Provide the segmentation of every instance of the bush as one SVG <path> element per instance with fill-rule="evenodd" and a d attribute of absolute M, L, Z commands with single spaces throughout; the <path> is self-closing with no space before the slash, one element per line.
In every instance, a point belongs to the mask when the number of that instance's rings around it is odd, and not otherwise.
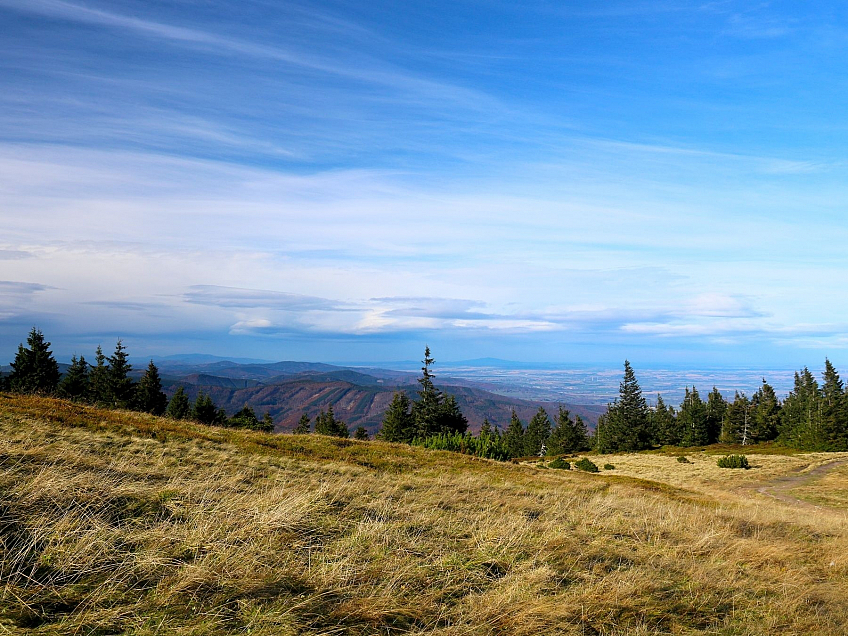
<path fill-rule="evenodd" d="M 571 466 L 570 462 L 566 461 L 561 458 L 556 458 L 549 464 L 549 468 L 555 469 L 559 469 L 570 470 Z"/>
<path fill-rule="evenodd" d="M 598 466 L 590 460 L 586 458 L 582 458 L 575 462 L 574 467 L 580 470 L 587 472 L 595 473 L 599 472 Z"/>
<path fill-rule="evenodd" d="M 693 463 L 685 456 L 681 455 L 682 456 L 677 456 L 677 461 L 680 463 L 689 464 Z"/>
<path fill-rule="evenodd" d="M 603 466 L 604 470 L 614 470 L 615 468 L 616 467 L 612 464 L 608 463 Z"/>
<path fill-rule="evenodd" d="M 749 469 L 750 467 L 746 455 L 730 455 L 719 458 L 717 462 L 717 466 L 724 468 L 734 468 Z"/>

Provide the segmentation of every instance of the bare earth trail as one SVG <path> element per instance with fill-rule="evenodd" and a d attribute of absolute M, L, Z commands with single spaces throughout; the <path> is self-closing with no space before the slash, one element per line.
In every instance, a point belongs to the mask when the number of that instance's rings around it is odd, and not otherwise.
<path fill-rule="evenodd" d="M 818 505 L 791 495 L 789 491 L 801 487 L 821 478 L 833 470 L 843 465 L 848 464 L 848 460 L 842 459 L 820 465 L 806 472 L 799 472 L 778 478 L 758 487 L 757 492 L 771 497 L 787 504 L 801 508 L 838 510 L 838 508 L 824 505 Z"/>

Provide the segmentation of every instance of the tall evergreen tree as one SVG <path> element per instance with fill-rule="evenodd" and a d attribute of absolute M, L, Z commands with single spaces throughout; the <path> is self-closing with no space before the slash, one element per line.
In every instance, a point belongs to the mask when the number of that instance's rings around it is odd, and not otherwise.
<path fill-rule="evenodd" d="M 411 443 L 416 434 L 416 427 L 414 418 L 410 410 L 410 400 L 404 391 L 399 391 L 394 394 L 392 401 L 384 414 L 381 430 L 378 435 L 380 439 L 390 442 L 400 442 Z"/>
<path fill-rule="evenodd" d="M 454 395 L 447 394 L 443 394 L 443 400 L 440 408 L 439 421 L 439 432 L 444 433 L 466 433 L 468 426 L 468 421 L 461 411 Z"/>
<path fill-rule="evenodd" d="M 733 401 L 729 404 L 724 416 L 720 438 L 721 443 L 746 445 L 753 443 L 752 433 L 753 429 L 753 410 L 750 401 L 746 395 L 737 391 Z"/>
<path fill-rule="evenodd" d="M 166 415 L 171 418 L 179 420 L 184 419 L 188 419 L 192 414 L 192 409 L 188 397 L 185 392 L 184 387 L 180 386 L 176 391 L 168 403 L 166 410 Z"/>
<path fill-rule="evenodd" d="M 310 434 L 310 423 L 311 421 L 309 417 L 306 413 L 303 413 L 300 418 L 296 426 L 291 433 L 296 434 Z"/>
<path fill-rule="evenodd" d="M 698 393 L 697 389 L 693 386 L 691 392 L 687 386 L 685 396 L 678 413 L 678 421 L 681 432 L 681 446 L 698 446 L 705 445 L 710 443 L 707 406 Z"/>
<path fill-rule="evenodd" d="M 60 377 L 58 365 L 50 349 L 51 343 L 46 341 L 41 331 L 33 326 L 27 338 L 27 348 L 20 344 L 15 358 L 11 365 L 12 369 L 8 381 L 11 391 L 23 393 L 40 393 L 51 394 L 56 392 Z"/>
<path fill-rule="evenodd" d="M 115 352 L 108 359 L 109 363 L 107 379 L 108 391 L 108 403 L 119 408 L 126 408 L 131 405 L 135 389 L 135 384 L 129 374 L 133 368 L 128 361 L 128 355 L 121 339 L 116 342 Z"/>
<path fill-rule="evenodd" d="M 818 384 L 811 372 L 805 367 L 800 373 L 796 372 L 794 387 L 784 402 L 781 411 L 779 440 L 789 446 L 804 450 L 819 451 L 828 450 L 828 444 L 822 433 L 823 406 Z"/>
<path fill-rule="evenodd" d="M 416 437 L 426 437 L 441 432 L 443 411 L 442 406 L 443 398 L 441 392 L 435 386 L 433 380 L 434 376 L 429 368 L 436 362 L 431 356 L 429 345 L 425 349 L 422 371 L 422 377 L 418 379 L 420 386 L 417 400 L 410 406 L 416 429 Z"/>
<path fill-rule="evenodd" d="M 168 400 L 162 389 L 161 379 L 159 375 L 158 369 L 152 360 L 151 360 L 144 374 L 136 387 L 134 400 L 135 406 L 138 410 L 156 415 L 163 415 L 168 405 Z"/>
<path fill-rule="evenodd" d="M 547 443 L 549 455 L 558 455 L 588 450 L 589 446 L 587 429 L 585 424 L 578 414 L 573 420 L 568 410 L 560 406 L 555 419 L 555 423 Z"/>
<path fill-rule="evenodd" d="M 762 385 L 754 395 L 751 401 L 752 415 L 752 424 L 749 438 L 755 442 L 773 441 L 778 435 L 781 405 L 773 388 L 763 379 Z"/>
<path fill-rule="evenodd" d="M 488 437 L 492 435 L 493 431 L 490 423 L 487 417 L 485 417 L 481 427 L 479 435 L 482 439 L 482 437 Z"/>
<path fill-rule="evenodd" d="M 74 355 L 67 372 L 60 382 L 58 388 L 59 395 L 68 399 L 84 401 L 90 398 L 90 389 L 89 366 L 82 355 L 78 358 Z"/>
<path fill-rule="evenodd" d="M 675 410 L 671 405 L 666 405 L 661 395 L 658 394 L 656 406 L 649 414 L 651 435 L 653 443 L 662 446 L 676 446 L 680 444 L 681 439 L 681 435 Z"/>
<path fill-rule="evenodd" d="M 708 444 L 712 444 L 718 441 L 721 431 L 725 413 L 728 407 L 727 402 L 715 386 L 708 395 L 708 399 L 706 405 L 706 423 Z"/>
<path fill-rule="evenodd" d="M 503 443 L 510 457 L 519 457 L 523 456 L 524 450 L 524 426 L 513 408 L 510 422 L 503 436 Z"/>
<path fill-rule="evenodd" d="M 330 405 L 326 412 L 321 411 L 316 418 L 315 423 L 315 433 L 319 434 L 344 438 L 349 438 L 349 430 L 343 421 L 336 419 L 333 410 L 332 405 Z"/>
<path fill-rule="evenodd" d="M 270 433 L 274 432 L 275 424 L 273 419 L 269 412 L 264 413 L 264 414 L 258 430 L 265 432 Z"/>
<path fill-rule="evenodd" d="M 90 382 L 90 398 L 94 403 L 105 404 L 109 401 L 109 370 L 106 363 L 107 359 L 102 350 L 102 346 L 98 345 L 96 350 L 95 359 L 96 364 L 92 366 L 89 376 Z"/>
<path fill-rule="evenodd" d="M 201 390 L 198 394 L 192 410 L 192 418 L 204 425 L 224 424 L 226 420 L 226 415 L 221 413 L 213 401 L 210 395 Z"/>
<path fill-rule="evenodd" d="M 524 445 L 524 450 L 523 455 L 528 456 L 534 455 L 538 456 L 551 435 L 551 423 L 547 413 L 541 406 L 529 422 L 523 436 Z"/>
<path fill-rule="evenodd" d="M 848 412 L 846 408 L 846 397 L 843 384 L 836 370 L 830 361 L 826 358 L 821 389 L 822 417 L 822 440 L 827 447 L 832 450 L 843 450 L 848 448 Z"/>
<path fill-rule="evenodd" d="M 624 362 L 624 377 L 620 385 L 619 398 L 608 407 L 607 411 L 599 421 L 596 435 L 598 451 L 604 453 L 641 450 L 649 447 L 651 438 L 647 406 L 639 385 L 629 361 Z"/>

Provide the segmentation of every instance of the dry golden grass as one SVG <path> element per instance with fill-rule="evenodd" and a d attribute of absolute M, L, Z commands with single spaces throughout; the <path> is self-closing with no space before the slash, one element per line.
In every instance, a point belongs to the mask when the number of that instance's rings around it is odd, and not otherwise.
<path fill-rule="evenodd" d="M 758 493 L 753 486 L 819 459 L 792 457 L 756 458 L 752 471 L 714 470 L 692 455 L 693 465 L 678 464 L 673 456 L 611 456 L 617 470 L 594 475 L 505 464 L 403 446 L 305 436 L 276 436 L 216 429 L 135 414 L 101 411 L 56 400 L 0 396 L 0 632 L 50 634 L 476 634 L 843 634 L 848 624 L 848 545 L 845 512 L 796 508 Z"/>

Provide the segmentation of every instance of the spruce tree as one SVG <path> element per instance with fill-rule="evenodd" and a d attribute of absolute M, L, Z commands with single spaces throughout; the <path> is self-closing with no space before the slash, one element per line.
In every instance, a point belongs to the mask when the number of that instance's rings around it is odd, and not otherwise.
<path fill-rule="evenodd" d="M 168 403 L 166 410 L 166 415 L 171 418 L 179 420 L 189 418 L 192 414 L 189 400 L 184 389 L 181 385 L 176 391 Z"/>
<path fill-rule="evenodd" d="M 762 387 L 754 394 L 751 402 L 752 414 L 752 423 L 750 437 L 755 443 L 774 440 L 778 435 L 781 405 L 773 388 L 763 379 Z"/>
<path fill-rule="evenodd" d="M 15 358 L 11 365 L 12 369 L 8 379 L 10 390 L 21 393 L 34 393 L 51 394 L 56 392 L 60 378 L 59 366 L 50 350 L 51 343 L 46 341 L 41 331 L 34 326 L 27 337 L 27 348 L 20 344 Z"/>
<path fill-rule="evenodd" d="M 89 366 L 82 355 L 78 358 L 74 355 L 67 372 L 60 382 L 58 388 L 59 395 L 72 400 L 85 401 L 89 399 L 90 391 Z"/>
<path fill-rule="evenodd" d="M 681 446 L 702 446 L 710 443 L 707 406 L 698 393 L 697 389 L 693 386 L 691 392 L 687 386 L 685 396 L 678 413 L 678 421 L 682 435 Z"/>
<path fill-rule="evenodd" d="M 438 432 L 450 434 L 460 433 L 461 434 L 466 432 L 468 427 L 468 421 L 461 411 L 454 395 L 443 395 L 443 400 L 440 408 Z"/>
<path fill-rule="evenodd" d="M 443 413 L 442 404 L 443 398 L 441 393 L 435 386 L 433 381 L 434 377 L 429 368 L 436 362 L 431 356 L 429 346 L 426 346 L 422 370 L 422 377 L 418 379 L 420 386 L 417 399 L 412 405 L 411 410 L 416 429 L 415 436 L 423 438 L 441 432 L 442 419 Z"/>
<path fill-rule="evenodd" d="M 728 406 L 727 402 L 715 386 L 714 386 L 708 397 L 706 405 L 706 414 L 707 420 L 706 424 L 707 432 L 707 443 L 712 444 L 718 441 L 721 431 L 725 413 Z"/>
<path fill-rule="evenodd" d="M 543 446 L 548 440 L 551 434 L 551 423 L 548 415 L 544 409 L 540 407 L 537 412 L 529 422 L 523 436 L 523 455 L 528 456 L 538 456 Z"/>
<path fill-rule="evenodd" d="M 300 418 L 297 425 L 292 431 L 293 434 L 310 434 L 310 420 L 309 416 L 305 413 L 303 413 Z"/>
<path fill-rule="evenodd" d="M 390 442 L 400 442 L 411 443 L 416 433 L 415 421 L 410 410 L 410 400 L 404 392 L 400 391 L 394 394 L 392 401 L 384 415 L 381 429 L 378 435 L 380 439 Z"/>
<path fill-rule="evenodd" d="M 159 375 L 158 369 L 151 359 L 147 369 L 135 389 L 135 397 L 134 401 L 136 409 L 155 415 L 162 415 L 166 410 L 168 403 L 167 397 L 162 390 L 161 379 Z"/>
<path fill-rule="evenodd" d="M 202 424 L 209 425 L 220 423 L 219 412 L 210 395 L 207 394 L 201 390 L 198 394 L 192 410 L 192 418 Z"/>
<path fill-rule="evenodd" d="M 511 457 L 519 457 L 523 456 L 524 450 L 524 426 L 513 408 L 510 422 L 503 436 L 503 443 L 505 448 Z"/>
<path fill-rule="evenodd" d="M 796 372 L 794 387 L 784 402 L 780 414 L 780 432 L 778 438 L 781 442 L 789 446 L 803 450 L 818 451 L 828 450 L 828 445 L 822 434 L 822 427 L 823 406 L 818 384 L 811 372 L 805 367 L 800 373 Z"/>
<path fill-rule="evenodd" d="M 336 419 L 333 410 L 332 405 L 330 405 L 326 412 L 321 411 L 316 418 L 315 425 L 315 433 L 319 434 L 344 438 L 349 438 L 349 430 L 343 421 Z"/>
<path fill-rule="evenodd" d="M 106 361 L 106 357 L 103 353 L 101 346 L 97 345 L 95 357 L 96 364 L 92 367 L 89 375 L 90 383 L 90 400 L 97 404 L 104 404 L 108 402 L 109 398 L 109 370 Z"/>
<path fill-rule="evenodd" d="M 358 440 L 369 440 L 369 434 L 364 426 L 358 426 L 355 431 L 354 438 Z"/>
<path fill-rule="evenodd" d="M 848 441 L 848 431 L 846 419 L 846 399 L 843 384 L 836 370 L 830 361 L 826 358 L 821 389 L 822 417 L 822 441 L 831 450 L 844 450 Z"/>
<path fill-rule="evenodd" d="M 556 417 L 554 426 L 547 443 L 549 455 L 556 455 L 567 454 L 587 450 L 589 446 L 586 426 L 582 419 L 579 415 L 572 419 L 568 410 L 560 406 Z"/>
<path fill-rule="evenodd" d="M 129 374 L 133 368 L 128 361 L 128 355 L 122 341 L 118 339 L 113 355 L 108 358 L 109 364 L 107 377 L 108 395 L 107 403 L 119 408 L 126 408 L 131 405 L 135 389 L 135 385 Z"/>
<path fill-rule="evenodd" d="M 747 445 L 753 443 L 752 431 L 754 427 L 753 423 L 754 419 L 750 401 L 745 394 L 737 391 L 733 401 L 729 404 L 724 416 L 720 438 L 721 443 Z"/>
<path fill-rule="evenodd" d="M 653 437 L 653 442 L 660 446 L 676 446 L 680 444 L 681 438 L 680 430 L 678 424 L 675 409 L 670 405 L 666 405 L 661 395 L 658 393 L 656 407 L 651 411 L 649 415 L 651 423 L 650 427 Z"/>
<path fill-rule="evenodd" d="M 268 411 L 263 416 L 263 418 L 259 425 L 258 430 L 263 432 L 270 433 L 274 432 L 275 424 L 272 417 Z"/>
<path fill-rule="evenodd" d="M 254 430 L 258 429 L 260 422 L 256 415 L 254 410 L 249 405 L 244 405 L 242 409 L 236 412 L 226 423 L 227 426 L 233 428 L 242 428 Z"/>
<path fill-rule="evenodd" d="M 596 436 L 598 452 L 605 453 L 641 450 L 650 447 L 651 435 L 647 406 L 639 385 L 629 361 L 625 360 L 624 367 L 624 378 L 620 384 L 619 397 L 608 409 L 599 421 Z"/>
<path fill-rule="evenodd" d="M 488 437 L 492 435 L 492 428 L 490 423 L 487 417 L 484 417 L 484 420 L 481 426 L 479 437 Z"/>

